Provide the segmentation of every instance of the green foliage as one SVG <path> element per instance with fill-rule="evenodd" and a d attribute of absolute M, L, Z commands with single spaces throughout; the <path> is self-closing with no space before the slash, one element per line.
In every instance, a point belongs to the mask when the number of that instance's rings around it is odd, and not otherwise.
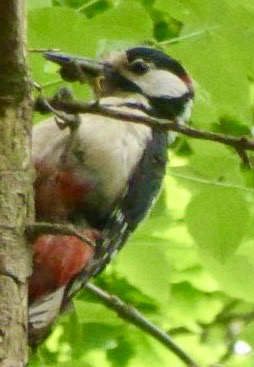
<path fill-rule="evenodd" d="M 246 232 L 246 226 L 249 218 L 248 207 L 244 196 L 235 189 L 222 187 L 216 187 L 214 188 L 201 190 L 198 194 L 194 196 L 186 211 L 186 222 L 188 230 L 195 239 L 201 248 L 215 258 L 224 263 L 231 256 L 241 243 Z M 237 225 L 241 217 L 241 226 Z"/>
<path fill-rule="evenodd" d="M 111 265 L 99 276 L 96 282 L 135 306 L 150 319 L 172 335 L 177 343 L 202 366 L 218 364 L 224 367 L 252 367 L 254 362 L 252 354 L 240 355 L 235 353 L 233 347 L 240 339 L 253 347 L 254 325 L 253 319 L 254 301 L 254 229 L 253 192 L 254 178 L 253 171 L 244 167 L 238 154 L 232 149 L 212 142 L 200 141 L 179 137 L 170 152 L 170 159 L 163 193 L 155 208 Z M 29 0 L 28 5 L 28 39 L 30 48 L 60 48 L 63 52 L 89 56 L 99 56 L 111 50 L 141 44 L 152 44 L 163 49 L 184 64 L 194 78 L 196 90 L 196 98 L 192 121 L 193 127 L 235 135 L 250 134 L 253 121 L 254 35 L 254 6 L 252 0 L 147 0 L 141 1 L 107 0 Z M 157 342 L 120 318 L 83 292 L 74 302 L 76 312 L 63 316 L 52 334 L 31 361 L 31 366 L 63 367 L 67 366 L 144 367 L 180 367 L 184 364 Z M 29 53 L 29 61 L 33 79 L 44 86 L 44 92 L 51 95 L 63 84 L 55 68 L 36 53 Z M 73 84 L 73 89 L 80 98 L 89 99 L 89 90 L 84 86 Z"/>

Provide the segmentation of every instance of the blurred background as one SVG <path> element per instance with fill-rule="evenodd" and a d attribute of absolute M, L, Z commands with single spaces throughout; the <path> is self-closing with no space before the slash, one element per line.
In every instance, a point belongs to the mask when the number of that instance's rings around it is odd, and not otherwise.
<path fill-rule="evenodd" d="M 114 261 L 94 282 L 98 285 L 138 308 L 150 320 L 169 333 L 180 346 L 202 366 L 253 367 L 254 363 L 254 178 L 253 169 L 247 167 L 234 149 L 217 143 L 178 136 L 169 153 L 169 162 L 163 190 L 155 207 Z M 148 45 L 162 50 L 182 63 L 193 78 L 196 92 L 195 104 L 190 124 L 195 128 L 230 135 L 252 137 L 254 90 L 254 2 L 249 0 L 28 0 L 28 40 L 30 73 L 34 81 L 42 86 L 44 95 L 51 96 L 62 86 L 68 84 L 62 81 L 55 65 L 45 61 L 41 53 L 31 52 L 40 49 L 56 49 L 69 54 L 99 58 L 112 51 L 139 45 Z M 96 367 L 183 367 L 183 363 L 162 345 L 106 308 L 84 290 L 75 298 L 72 312 L 62 316 L 52 334 L 32 357 L 31 366 L 65 367 L 69 366 Z M 87 101 L 92 98 L 88 85 L 69 84 L 77 98 Z M 248 152 L 250 163 L 254 163 L 253 154 Z M 36 113 L 35 122 L 45 118 Z"/>

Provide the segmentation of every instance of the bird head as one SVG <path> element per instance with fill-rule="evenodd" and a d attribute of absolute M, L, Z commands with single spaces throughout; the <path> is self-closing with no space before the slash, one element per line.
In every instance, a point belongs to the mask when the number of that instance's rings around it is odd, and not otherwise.
<path fill-rule="evenodd" d="M 161 51 L 146 47 L 135 47 L 112 55 L 102 61 L 97 61 L 81 57 L 70 56 L 52 52 L 45 53 L 46 59 L 58 63 L 61 67 L 60 73 L 63 78 L 68 81 L 78 81 L 82 82 L 87 81 L 91 84 L 97 98 L 108 97 L 114 96 L 118 97 L 130 95 L 142 96 L 147 103 L 143 107 L 149 115 L 160 118 L 183 121 L 189 118 L 191 108 L 194 95 L 193 85 L 191 79 L 186 71 L 179 62 L 165 54 Z"/>

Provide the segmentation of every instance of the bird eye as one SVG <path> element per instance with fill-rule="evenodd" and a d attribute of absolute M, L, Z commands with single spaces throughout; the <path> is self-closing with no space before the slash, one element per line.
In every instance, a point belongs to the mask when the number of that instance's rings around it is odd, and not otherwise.
<path fill-rule="evenodd" d="M 149 70 L 149 65 L 144 62 L 143 60 L 138 59 L 134 61 L 130 64 L 130 70 L 137 74 L 141 74 L 141 75 L 145 73 L 145 72 Z"/>

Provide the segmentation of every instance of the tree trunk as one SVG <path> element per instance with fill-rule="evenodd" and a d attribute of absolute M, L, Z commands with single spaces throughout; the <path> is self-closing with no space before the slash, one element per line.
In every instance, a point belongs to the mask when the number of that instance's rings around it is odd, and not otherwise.
<path fill-rule="evenodd" d="M 31 270 L 31 252 L 25 238 L 24 232 L 26 224 L 33 219 L 32 190 L 32 173 L 30 167 L 31 108 L 29 96 L 29 81 L 26 68 L 25 41 L 25 5 L 23 0 L 2 0 L 0 15 L 0 247 L 0 367 L 21 367 L 27 364 L 27 279 Z"/>

